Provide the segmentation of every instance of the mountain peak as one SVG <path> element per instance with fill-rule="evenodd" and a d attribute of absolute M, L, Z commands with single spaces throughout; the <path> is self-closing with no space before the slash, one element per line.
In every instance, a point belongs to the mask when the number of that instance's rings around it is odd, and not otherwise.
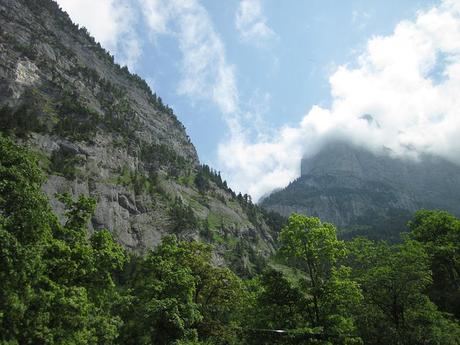
<path fill-rule="evenodd" d="M 260 203 L 265 207 L 285 215 L 295 212 L 313 216 L 318 216 L 323 220 L 331 222 L 348 231 L 361 231 L 372 232 L 375 237 L 386 236 L 378 233 L 382 229 L 376 229 L 373 223 L 391 227 L 391 237 L 397 238 L 397 233 L 403 230 L 412 213 L 421 208 L 435 208 L 444 209 L 456 215 L 460 215 L 460 167 L 439 157 L 425 155 L 416 160 L 408 158 L 395 157 L 386 152 L 378 154 L 342 141 L 327 143 L 315 156 L 303 159 L 301 163 L 301 176 L 284 189 L 271 194 Z M 395 213 L 399 214 L 400 221 L 388 226 L 390 214 L 394 218 Z"/>

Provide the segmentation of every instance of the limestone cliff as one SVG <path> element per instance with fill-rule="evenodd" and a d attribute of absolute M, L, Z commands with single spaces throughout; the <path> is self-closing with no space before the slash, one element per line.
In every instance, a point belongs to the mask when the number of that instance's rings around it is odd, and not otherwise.
<path fill-rule="evenodd" d="M 334 223 L 344 231 L 348 231 L 348 235 L 365 234 L 377 238 L 396 239 L 407 221 L 417 209 L 444 209 L 456 215 L 460 215 L 460 167 L 438 157 L 422 156 L 417 160 L 403 159 L 390 156 L 391 152 L 376 154 L 343 142 L 335 142 L 327 145 L 312 158 L 302 160 L 300 177 L 283 190 L 275 192 L 263 200 L 262 206 L 286 215 L 294 212 L 317 216 L 326 221 Z"/>
<path fill-rule="evenodd" d="M 54 197 L 55 193 L 87 194 L 96 198 L 98 205 L 92 221 L 92 229 L 107 228 L 114 233 L 121 244 L 139 253 L 156 245 L 164 234 L 174 232 L 183 237 L 202 238 L 214 243 L 218 247 L 216 261 L 231 260 L 238 256 L 241 265 L 251 266 L 251 256 L 268 255 L 273 249 L 273 229 L 267 225 L 266 218 L 256 206 L 237 196 L 225 185 L 216 173 L 200 166 L 197 154 L 184 128 L 172 111 L 157 95 L 152 93 L 145 81 L 116 64 L 113 59 L 85 30 L 73 24 L 67 15 L 52 0 L 1 0 L 0 6 L 0 130 L 33 149 L 49 177 L 44 189 L 49 196 L 55 209 L 62 214 L 62 205 Z M 198 186 L 195 180 L 198 175 L 207 182 Z"/>

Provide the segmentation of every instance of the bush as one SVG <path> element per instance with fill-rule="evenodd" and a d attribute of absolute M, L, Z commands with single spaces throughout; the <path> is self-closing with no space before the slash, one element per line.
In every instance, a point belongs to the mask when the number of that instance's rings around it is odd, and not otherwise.
<path fill-rule="evenodd" d="M 58 107 L 60 118 L 54 129 L 59 136 L 65 137 L 70 139 L 88 141 L 94 138 L 102 121 L 99 114 L 91 110 L 79 102 L 77 94 L 71 92 L 65 91 L 62 96 L 60 105 Z"/>
<path fill-rule="evenodd" d="M 50 171 L 60 174 L 65 177 L 70 179 L 74 179 L 77 173 L 77 169 L 76 167 L 81 161 L 75 153 L 65 149 L 61 148 L 52 152 L 51 158 Z"/>
<path fill-rule="evenodd" d="M 184 230 L 195 229 L 198 227 L 198 221 L 191 207 L 187 205 L 184 205 L 180 198 L 176 197 L 175 201 L 171 206 L 169 210 L 169 215 L 171 219 L 173 224 L 172 229 L 175 234 L 181 234 Z"/>
<path fill-rule="evenodd" d="M 14 109 L 5 104 L 1 109 L 0 107 L 0 131 L 7 134 L 12 134 L 22 138 L 25 138 L 29 136 L 31 132 L 46 132 L 46 127 L 40 122 L 39 115 L 39 111 L 35 105 L 29 100 L 25 100 L 18 108 Z"/>

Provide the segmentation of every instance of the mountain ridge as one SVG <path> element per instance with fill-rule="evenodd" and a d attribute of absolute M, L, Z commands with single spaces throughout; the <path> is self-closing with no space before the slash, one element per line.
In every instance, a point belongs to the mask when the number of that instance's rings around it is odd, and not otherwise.
<path fill-rule="evenodd" d="M 315 156 L 301 161 L 301 176 L 283 190 L 273 193 L 262 201 L 262 206 L 285 215 L 295 212 L 319 217 L 324 220 L 335 224 L 344 231 L 359 234 L 371 232 L 376 238 L 382 229 L 375 229 L 374 223 L 390 224 L 392 219 L 399 218 L 398 222 L 389 226 L 389 237 L 397 240 L 399 231 L 405 229 L 405 223 L 417 209 L 444 209 L 456 215 L 460 214 L 460 167 L 441 158 L 427 155 L 421 156 L 418 161 L 393 157 L 387 154 L 379 155 L 367 150 L 342 141 L 336 141 L 325 145 Z"/>
<path fill-rule="evenodd" d="M 43 187 L 56 213 L 63 215 L 65 206 L 55 197 L 55 193 L 69 193 L 75 197 L 82 194 L 91 196 L 97 200 L 97 207 L 91 221 L 91 232 L 106 227 L 123 246 L 135 252 L 142 253 L 156 246 L 164 235 L 174 233 L 180 237 L 200 239 L 214 244 L 216 248 L 215 263 L 237 265 L 244 275 L 254 268 L 259 256 L 263 258 L 273 253 L 275 230 L 268 215 L 246 198 L 233 192 L 217 172 L 200 164 L 196 150 L 182 125 L 170 107 L 164 104 L 161 98 L 152 92 L 145 81 L 114 62 L 114 58 L 97 43 L 86 30 L 72 23 L 69 17 L 53 0 L 26 1 L 22 0 L 5 0 L 0 3 L 0 130 L 34 151 L 49 178 Z"/>

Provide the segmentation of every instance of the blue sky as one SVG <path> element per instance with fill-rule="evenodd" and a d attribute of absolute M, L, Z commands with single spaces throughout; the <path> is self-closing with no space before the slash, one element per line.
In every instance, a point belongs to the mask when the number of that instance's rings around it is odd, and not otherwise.
<path fill-rule="evenodd" d="M 244 110 L 260 112 L 268 126 L 276 127 L 297 123 L 314 104 L 327 105 L 330 101 L 329 76 L 337 65 L 352 62 L 355 55 L 360 52 L 370 36 L 390 34 L 399 21 L 415 17 L 417 11 L 436 2 L 434 1 L 407 0 L 373 1 L 316 0 L 312 1 L 298 0 L 266 0 L 261 2 L 267 23 L 276 36 L 259 44 L 242 40 L 235 26 L 235 16 L 239 2 L 231 0 L 209 0 L 201 2 L 208 12 L 216 31 L 224 43 L 228 63 L 234 65 L 240 99 Z M 136 68 L 136 72 L 150 80 L 158 94 L 172 106 L 180 119 L 185 125 L 199 153 L 201 160 L 218 167 L 217 146 L 223 136 L 227 135 L 227 127 L 216 105 L 205 101 L 195 101 L 177 93 L 177 87 L 180 76 L 180 53 L 175 39 L 167 34 L 158 38 L 155 44 L 147 46 Z"/>
<path fill-rule="evenodd" d="M 446 149 L 446 128 L 459 129 L 453 99 L 448 109 L 439 106 L 456 86 L 445 81 L 453 80 L 459 50 L 447 41 L 459 40 L 460 6 L 457 0 L 436 1 L 432 0 L 240 0 L 97 0 L 97 4 L 92 0 L 57 0 L 74 21 L 86 27 L 119 61 L 144 78 L 164 101 L 172 106 L 177 116 L 184 124 L 198 151 L 201 161 L 221 170 L 234 189 L 250 193 L 256 199 L 273 189 L 282 187 L 299 174 L 300 157 L 314 153 L 325 139 L 332 136 L 343 136 L 358 144 L 370 143 L 369 148 L 377 151 L 384 146 L 389 147 L 397 154 L 415 156 L 421 152 L 441 154 L 453 160 L 460 151 Z M 360 116 L 364 113 L 372 113 L 379 125 L 374 128 L 361 128 Z M 429 142 L 417 135 L 436 128 L 438 137 Z M 442 121 L 434 120 L 433 112 L 441 112 Z M 349 123 L 354 123 L 353 129 L 344 123 L 350 115 Z M 421 105 L 420 99 L 429 99 L 430 103 Z"/>

